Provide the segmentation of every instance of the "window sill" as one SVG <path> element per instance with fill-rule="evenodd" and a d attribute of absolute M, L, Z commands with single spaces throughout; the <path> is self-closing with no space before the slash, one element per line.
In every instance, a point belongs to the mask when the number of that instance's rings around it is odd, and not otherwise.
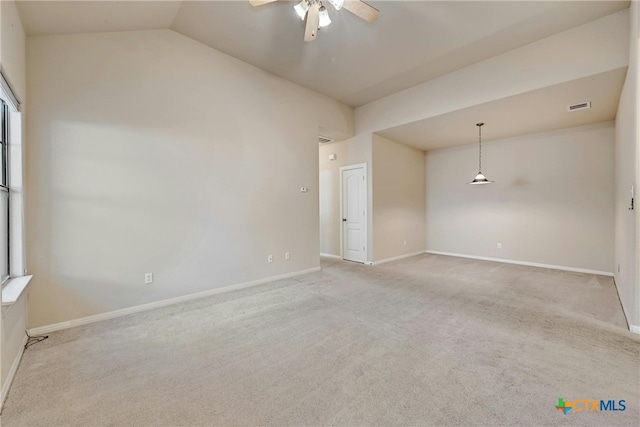
<path fill-rule="evenodd" d="M 8 280 L 6 284 L 2 288 L 2 306 L 8 306 L 13 304 L 17 301 L 24 291 L 29 283 L 33 276 L 29 275 L 30 276 L 25 276 L 12 278 Z"/>

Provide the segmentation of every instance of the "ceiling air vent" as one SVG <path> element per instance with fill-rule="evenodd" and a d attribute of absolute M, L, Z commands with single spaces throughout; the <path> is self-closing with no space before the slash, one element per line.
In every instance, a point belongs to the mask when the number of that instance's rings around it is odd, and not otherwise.
<path fill-rule="evenodd" d="M 590 109 L 591 107 L 591 103 L 589 102 L 585 102 L 581 103 L 575 104 L 567 107 L 567 111 L 569 112 L 586 109 Z"/>
<path fill-rule="evenodd" d="M 322 136 L 319 135 L 318 138 L 318 142 L 321 144 L 326 144 L 334 141 L 335 140 Z"/>

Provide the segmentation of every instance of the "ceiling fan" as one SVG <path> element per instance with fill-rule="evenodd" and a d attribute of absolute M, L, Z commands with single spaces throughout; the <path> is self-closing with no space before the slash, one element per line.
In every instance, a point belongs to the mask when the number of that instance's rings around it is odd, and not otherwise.
<path fill-rule="evenodd" d="M 304 20 L 306 16 L 306 21 L 304 41 L 312 41 L 316 39 L 318 29 L 322 27 L 328 26 L 331 22 L 329 15 L 321 0 L 301 0 L 294 8 L 299 17 Z M 367 22 L 374 22 L 378 17 L 379 11 L 375 8 L 360 0 L 327 0 L 337 10 L 344 8 Z M 259 6 L 277 1 L 285 1 L 283 0 L 248 0 L 252 6 Z"/>

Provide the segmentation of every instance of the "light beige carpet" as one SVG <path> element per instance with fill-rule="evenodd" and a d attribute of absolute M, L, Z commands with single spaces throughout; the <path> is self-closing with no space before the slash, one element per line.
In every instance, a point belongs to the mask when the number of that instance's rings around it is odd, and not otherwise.
<path fill-rule="evenodd" d="M 423 255 L 374 267 L 325 260 L 321 272 L 51 334 L 49 339 L 26 350 L 1 418 L 3 427 L 30 425 L 299 425 L 640 425 L 640 339 L 627 331 L 612 278 L 432 255 Z M 561 397 L 568 401 L 579 399 L 626 400 L 626 411 L 570 412 L 566 415 L 554 408 Z"/>

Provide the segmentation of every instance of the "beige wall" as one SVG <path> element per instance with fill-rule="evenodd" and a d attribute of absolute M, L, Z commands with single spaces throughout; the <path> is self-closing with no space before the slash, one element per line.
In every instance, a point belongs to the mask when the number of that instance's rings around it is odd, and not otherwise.
<path fill-rule="evenodd" d="M 640 330 L 640 265 L 638 244 L 640 240 L 638 235 L 640 231 L 638 210 L 640 187 L 638 159 L 640 155 L 638 131 L 638 115 L 640 111 L 639 83 L 638 52 L 640 44 L 638 43 L 639 9 L 637 2 L 632 2 L 630 13 L 631 21 L 629 66 L 619 103 L 615 129 L 616 153 L 615 167 L 616 171 L 615 205 L 616 209 L 615 234 L 615 264 L 620 266 L 620 271 L 615 271 L 616 284 L 629 323 L 636 326 Z M 635 185 L 635 211 L 630 211 L 631 185 Z"/>
<path fill-rule="evenodd" d="M 371 164 L 371 144 L 364 139 L 352 139 L 319 146 L 319 198 L 320 220 L 320 253 L 328 255 L 341 256 L 340 239 L 341 227 L 340 202 L 340 167 L 362 163 Z M 336 160 L 329 160 L 329 154 L 336 154 Z"/>
<path fill-rule="evenodd" d="M 320 146 L 320 253 L 341 256 L 340 239 L 341 227 L 340 204 L 340 167 L 362 163 L 368 163 L 368 262 L 375 262 L 425 250 L 424 230 L 425 218 L 424 152 L 374 134 L 370 139 L 361 137 Z M 336 160 L 329 160 L 329 154 L 336 154 Z"/>
<path fill-rule="evenodd" d="M 25 43 L 25 34 L 15 3 L 11 1 L 1 1 L 0 6 L 0 64 L 3 74 L 11 86 L 15 95 L 22 103 L 22 109 L 26 109 Z M 11 306 L 2 306 L 2 315 L 0 321 L 1 336 L 0 343 L 1 385 L 3 398 L 8 390 L 8 377 L 12 367 L 16 366 L 24 342 L 26 325 L 26 292 Z M 18 236 L 14 233 L 12 247 L 22 247 L 15 244 Z M 12 260 L 12 275 L 16 274 L 16 264 Z M 12 203 L 17 199 L 12 196 Z M 23 126 L 25 117 L 23 113 Z"/>
<path fill-rule="evenodd" d="M 636 86 L 635 89 L 636 113 L 635 117 L 636 127 L 636 134 L 635 138 L 636 146 L 636 161 L 635 174 L 636 180 L 635 189 L 635 201 L 638 202 L 638 189 L 640 189 L 640 125 L 638 125 L 638 112 L 640 112 L 640 76 L 637 75 L 640 73 L 640 6 L 637 1 L 632 3 L 631 8 L 631 26 L 633 29 L 630 35 L 632 39 L 629 47 L 634 50 L 633 57 L 633 61 L 635 69 Z M 636 276 L 634 284 L 635 292 L 635 316 L 632 316 L 631 321 L 635 333 L 640 333 L 640 215 L 636 204 L 635 209 L 636 229 L 635 253 L 636 267 Z"/>
<path fill-rule="evenodd" d="M 28 87 L 31 99 L 28 135 L 29 269 L 35 276 L 29 295 L 29 327 L 36 327 L 311 268 L 319 267 L 318 190 L 318 153 L 317 138 L 319 127 L 347 134 L 352 130 L 352 109 L 251 66 L 169 30 L 35 37 L 27 39 Z M 143 282 L 145 272 L 154 272 L 154 283 L 146 286 Z M 274 263 L 267 263 L 268 254 L 274 254 Z M 292 253 L 289 262 L 284 260 L 285 251 Z"/>
<path fill-rule="evenodd" d="M 377 135 L 373 135 L 373 196 L 374 262 L 423 251 L 425 250 L 425 152 Z"/>
<path fill-rule="evenodd" d="M 355 110 L 356 134 L 352 141 L 371 141 L 374 132 L 543 88 L 621 68 L 628 65 L 629 27 L 629 10 L 623 10 L 466 67 L 359 107 Z M 444 244 L 445 236 L 428 224 L 435 220 L 429 212 L 435 212 L 427 202 L 427 248 L 437 249 L 429 242 L 429 238 L 438 237 L 437 246 L 464 251 L 473 249 L 475 254 L 541 263 L 545 260 L 582 264 L 585 258 L 578 255 L 556 256 L 557 249 L 551 248 L 544 251 L 537 249 L 529 256 L 523 244 L 496 252 L 495 236 L 489 230 L 490 236 L 474 236 L 488 241 L 471 243 L 472 248 L 462 244 L 458 236 L 465 242 L 470 241 L 463 231 L 457 230 L 448 238 L 451 244 Z M 610 250 L 599 263 L 607 273 L 613 271 L 612 247 L 613 222 L 612 215 L 605 220 L 610 221 L 609 237 L 602 237 L 608 242 Z M 370 205 L 369 226 L 369 254 L 378 257 L 378 246 L 373 228 L 376 217 L 376 211 Z M 429 181 L 430 172 L 427 168 L 427 198 L 438 185 Z M 442 220 L 452 229 L 454 224 L 446 216 L 449 212 L 443 212 Z M 370 204 L 373 199 L 373 179 L 370 175 Z M 612 194 L 604 197 L 613 207 Z M 369 169 L 370 174 L 375 174 L 375 166 Z M 528 200 L 525 196 L 522 202 L 526 205 Z M 477 198 L 478 190 L 471 195 Z M 523 241 L 517 235 L 515 241 Z M 495 190 L 477 189 L 484 192 Z M 613 182 L 609 191 L 613 193 Z M 452 171 L 442 171 L 444 175 Z M 517 210 L 517 205 L 509 208 Z M 465 230 L 466 225 L 462 225 L 461 230 Z M 456 189 L 462 192 L 470 190 Z M 475 230 L 481 234 L 485 231 Z"/>
<path fill-rule="evenodd" d="M 1 2 L 2 17 L 1 46 L 1 57 L 0 57 L 3 73 L 7 79 L 13 90 L 15 95 L 23 102 L 26 97 L 25 52 L 25 48 L 26 40 L 24 31 L 15 2 L 10 0 L 6 1 Z"/>
<path fill-rule="evenodd" d="M 427 212 L 427 249 L 431 251 L 513 260 L 606 272 L 613 272 L 614 188 L 614 129 L 611 122 L 483 143 L 483 172 L 494 184 L 483 186 L 473 186 L 466 184 L 476 175 L 478 148 L 476 144 L 427 152 L 426 160 Z M 502 249 L 497 249 L 497 243 L 502 243 Z M 490 134 L 489 123 L 485 133 Z"/>
<path fill-rule="evenodd" d="M 17 368 L 19 361 L 18 357 L 22 354 L 24 344 L 27 312 L 26 308 L 27 300 L 27 293 L 23 292 L 16 302 L 9 306 L 2 306 L 2 344 L 1 348 L 2 380 L 2 389 L 3 393 L 2 397 L 6 397 L 6 394 L 9 390 L 10 382 L 14 379 L 8 377 L 12 370 Z M 14 370 L 13 375 L 16 375 Z"/>

